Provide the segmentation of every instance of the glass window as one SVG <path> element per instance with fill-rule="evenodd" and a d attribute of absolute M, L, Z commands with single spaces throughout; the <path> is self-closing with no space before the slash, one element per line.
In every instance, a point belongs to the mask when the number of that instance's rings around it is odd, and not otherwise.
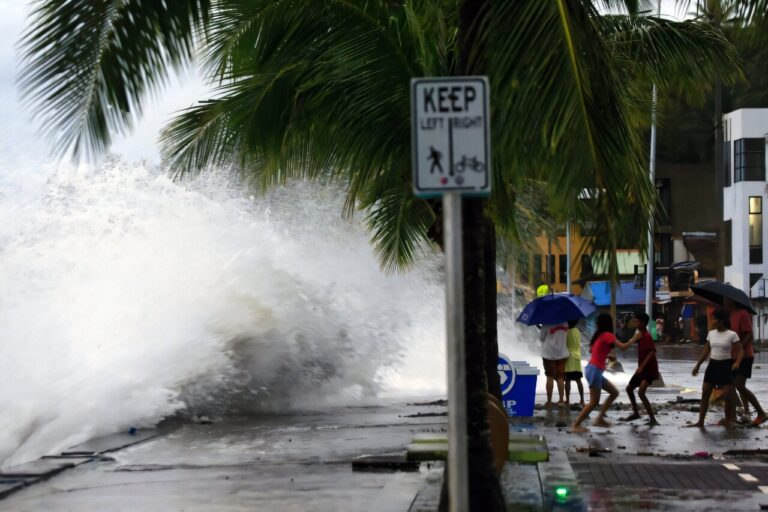
<path fill-rule="evenodd" d="M 728 266 L 732 265 L 732 221 L 730 220 L 725 221 L 723 230 L 724 232 L 725 244 L 724 251 L 725 249 L 724 260 L 724 265 Z"/>
<path fill-rule="evenodd" d="M 547 260 L 547 267 L 546 272 L 547 284 L 554 284 L 555 280 L 555 255 L 548 255 Z"/>
<path fill-rule="evenodd" d="M 724 183 L 726 188 L 727 187 L 731 186 L 731 175 L 732 177 L 731 168 L 731 142 L 727 140 L 724 141 L 723 154 L 723 166 L 725 177 Z"/>
<path fill-rule="evenodd" d="M 568 279 L 567 272 L 568 260 L 567 255 L 559 255 L 559 283 L 563 284 L 567 284 Z"/>
<path fill-rule="evenodd" d="M 763 244 L 762 221 L 762 196 L 751 196 L 749 199 L 749 239 L 750 255 L 749 262 L 752 264 L 759 264 L 763 262 Z"/>
<path fill-rule="evenodd" d="M 541 254 L 537 254 L 533 256 L 533 261 L 532 278 L 534 282 L 534 286 L 538 286 L 544 283 L 544 279 L 542 269 L 543 259 Z"/>
<path fill-rule="evenodd" d="M 747 181 L 765 181 L 765 140 L 762 138 L 745 138 L 734 141 L 734 182 Z"/>

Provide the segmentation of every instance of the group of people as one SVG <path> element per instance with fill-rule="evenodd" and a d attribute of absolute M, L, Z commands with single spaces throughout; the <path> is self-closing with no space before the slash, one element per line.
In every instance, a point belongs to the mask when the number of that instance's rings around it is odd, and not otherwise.
<path fill-rule="evenodd" d="M 590 359 L 582 373 L 581 362 L 581 335 L 575 320 L 565 324 L 541 326 L 540 337 L 546 382 L 547 409 L 553 407 L 552 396 L 556 384 L 559 395 L 558 405 L 567 407 L 570 402 L 571 383 L 575 382 L 578 387 L 582 409 L 571 428 L 576 433 L 586 432 L 583 422 L 600 403 L 601 391 L 606 391 L 608 395 L 590 425 L 604 427 L 610 426 L 604 415 L 620 393 L 604 374 L 614 348 L 626 350 L 633 345 L 638 344 L 638 366 L 626 389 L 632 409 L 631 414 L 621 420 L 630 421 L 641 418 L 635 394 L 635 390 L 648 416 L 647 425 L 655 427 L 658 423 L 646 394 L 647 390 L 660 376 L 655 344 L 648 329 L 649 316 L 643 312 L 632 317 L 633 336 L 626 342 L 619 341 L 614 333 L 614 321 L 608 313 L 597 316 L 596 329 L 590 341 Z M 719 424 L 729 427 L 736 423 L 736 409 L 737 401 L 743 405 L 744 415 L 741 421 L 761 425 L 768 417 L 755 396 L 746 386 L 747 379 L 751 378 L 754 359 L 752 320 L 749 311 L 727 299 L 723 308 L 714 312 L 714 328 L 708 333 L 706 343 L 692 373 L 696 377 L 702 364 L 709 358 L 703 381 L 699 420 L 688 426 L 703 427 L 713 390 L 718 390 L 725 402 L 725 417 Z M 588 382 L 589 402 L 584 401 L 583 378 Z M 753 421 L 750 415 L 750 405 L 758 415 Z"/>

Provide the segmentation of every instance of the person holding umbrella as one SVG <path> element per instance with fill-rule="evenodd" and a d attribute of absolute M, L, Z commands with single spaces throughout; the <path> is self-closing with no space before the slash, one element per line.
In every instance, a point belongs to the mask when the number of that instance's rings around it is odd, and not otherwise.
<path fill-rule="evenodd" d="M 563 397 L 566 362 L 569 356 L 566 341 L 568 326 L 567 322 L 587 317 L 596 310 L 594 305 L 578 296 L 571 294 L 560 293 L 554 294 L 550 293 L 535 299 L 526 305 L 516 321 L 529 325 L 539 325 L 541 330 L 539 338 L 542 343 L 542 357 L 546 378 L 547 399 L 546 406 L 551 408 L 554 383 L 557 382 L 559 394 L 559 404 L 564 405 Z"/>
<path fill-rule="evenodd" d="M 726 312 L 730 314 L 730 328 L 738 335 L 743 351 L 743 356 L 738 367 L 734 369 L 734 379 L 733 386 L 740 399 L 744 409 L 744 421 L 748 423 L 751 421 L 749 408 L 751 403 L 758 415 L 752 423 L 755 427 L 765 423 L 768 417 L 754 394 L 746 386 L 746 382 L 752 375 L 752 368 L 754 361 L 752 318 L 748 310 L 733 300 L 726 297 L 724 301 Z M 731 407 L 735 408 L 735 400 L 731 400 Z"/>
<path fill-rule="evenodd" d="M 732 404 L 733 399 L 732 388 L 734 380 L 733 372 L 740 367 L 743 354 L 743 348 L 736 333 L 726 327 L 727 314 L 721 310 L 716 310 L 713 315 L 715 320 L 715 329 L 709 332 L 706 344 L 692 372 L 692 376 L 697 376 L 701 365 L 709 356 L 710 360 L 704 375 L 698 422 L 686 426 L 703 428 L 713 389 L 722 389 L 726 401 L 724 426 L 728 427 L 732 426 L 735 416 Z M 732 358 L 734 349 L 736 351 L 735 358 Z"/>

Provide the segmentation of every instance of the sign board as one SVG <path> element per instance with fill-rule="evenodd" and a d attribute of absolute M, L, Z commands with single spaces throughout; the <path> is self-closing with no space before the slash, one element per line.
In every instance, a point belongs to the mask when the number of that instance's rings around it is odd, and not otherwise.
<path fill-rule="evenodd" d="M 419 197 L 433 197 L 449 191 L 456 191 L 470 195 L 490 195 L 490 146 L 489 89 L 487 77 L 465 77 L 419 78 L 411 80 L 413 178 L 415 194 Z"/>

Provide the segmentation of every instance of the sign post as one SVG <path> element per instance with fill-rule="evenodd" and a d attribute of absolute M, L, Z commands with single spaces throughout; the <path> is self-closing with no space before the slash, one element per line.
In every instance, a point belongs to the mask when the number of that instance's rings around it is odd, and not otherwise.
<path fill-rule="evenodd" d="M 462 512 L 469 509 L 465 355 L 463 266 L 462 259 L 462 195 L 486 196 L 490 194 L 490 137 L 488 81 L 486 77 L 412 78 L 411 87 L 413 174 L 414 191 L 417 197 L 434 197 L 442 195 L 444 226 L 444 247 L 446 258 L 446 326 L 448 381 L 448 487 L 451 512 Z"/>

